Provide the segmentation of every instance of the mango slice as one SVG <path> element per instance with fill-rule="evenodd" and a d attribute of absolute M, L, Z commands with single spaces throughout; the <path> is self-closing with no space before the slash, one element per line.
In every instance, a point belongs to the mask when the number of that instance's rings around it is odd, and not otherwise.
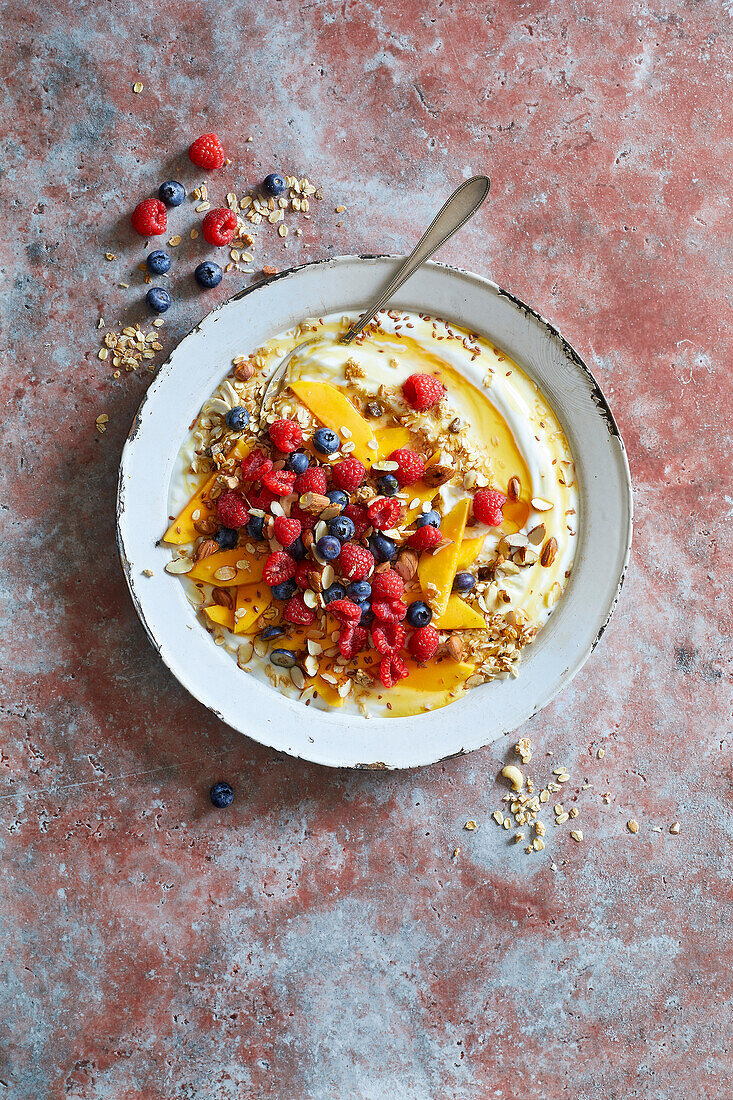
<path fill-rule="evenodd" d="M 207 507 L 208 496 L 217 476 L 215 472 L 204 483 L 170 526 L 163 537 L 164 542 L 177 545 L 193 542 L 199 536 L 194 527 L 193 512 L 200 510 L 202 518 L 210 514 L 212 510 Z M 243 459 L 249 453 L 251 446 L 246 440 L 240 439 L 229 452 L 229 456 L 238 459 Z"/>
<path fill-rule="evenodd" d="M 376 434 L 376 438 L 378 445 L 378 451 L 372 453 L 381 460 L 386 459 L 393 451 L 408 446 L 411 439 L 411 434 L 408 429 L 398 425 L 398 426 L 377 429 Z"/>
<path fill-rule="evenodd" d="M 456 572 L 466 571 L 478 557 L 482 549 L 485 540 L 485 536 L 481 536 L 477 538 L 464 539 L 461 544 L 456 564 Z"/>
<path fill-rule="evenodd" d="M 234 616 L 234 634 L 242 634 L 250 632 L 253 626 L 273 600 L 271 588 L 263 582 L 251 584 L 240 585 L 237 590 L 236 610 Z"/>
<path fill-rule="evenodd" d="M 452 594 L 449 598 L 444 612 L 438 617 L 433 619 L 433 625 L 438 629 L 486 629 L 485 619 L 457 594 Z"/>
<path fill-rule="evenodd" d="M 450 544 L 433 554 L 423 553 L 418 566 L 418 576 L 423 591 L 437 618 L 443 615 L 446 609 L 453 585 L 458 557 L 470 506 L 470 498 L 465 498 L 457 504 L 443 521 L 442 532 L 444 537 L 451 540 Z"/>
<path fill-rule="evenodd" d="M 236 548 L 231 550 L 221 551 L 199 561 L 187 575 L 189 579 L 212 584 L 217 587 L 231 587 L 247 584 L 261 580 L 265 559 L 258 560 L 251 558 L 243 548 Z M 235 573 L 231 579 L 226 580 L 214 577 L 215 572 L 224 567 L 234 567 Z"/>
<path fill-rule="evenodd" d="M 375 442 L 374 432 L 370 424 L 354 407 L 349 400 L 345 391 L 328 383 L 307 381 L 295 381 L 290 384 L 290 389 L 323 425 L 340 434 L 342 428 L 346 428 L 351 434 L 349 438 L 354 444 L 353 456 L 359 459 L 366 465 L 370 465 L 377 453 L 376 449 L 367 445 Z"/>
<path fill-rule="evenodd" d="M 384 699 L 390 703 L 390 715 L 395 716 L 408 716 L 420 713 L 426 709 L 435 710 L 440 709 L 452 702 L 454 697 L 451 693 L 458 691 L 475 669 L 469 662 L 457 662 L 447 659 L 420 668 L 411 658 L 407 657 L 405 661 L 409 670 L 409 675 L 405 680 L 401 681 L 389 692 L 384 694 Z"/>
<path fill-rule="evenodd" d="M 234 629 L 235 622 L 233 610 L 219 605 L 214 605 L 204 608 L 206 616 L 213 622 L 225 627 L 230 630 Z"/>

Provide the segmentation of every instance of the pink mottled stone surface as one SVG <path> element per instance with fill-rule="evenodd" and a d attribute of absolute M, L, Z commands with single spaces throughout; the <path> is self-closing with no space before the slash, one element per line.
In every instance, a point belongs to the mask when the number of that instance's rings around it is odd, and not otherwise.
<path fill-rule="evenodd" d="M 479 1100 L 523 1096 L 593 1100 L 730 1096 L 733 1021 L 730 597 L 731 558 L 730 97 L 733 21 L 724 3 L 619 3 L 335 2 L 152 6 L 141 2 L 31 5 L 11 1 L 3 10 L 3 289 L 2 570 L 1 809 L 3 974 L 0 1095 L 31 1100 L 243 1097 Z M 299 238 L 259 233 L 255 262 L 284 266 L 343 252 L 406 250 L 460 178 L 485 169 L 494 179 L 489 207 L 444 250 L 442 258 L 491 276 L 549 316 L 585 358 L 608 393 L 629 449 L 638 510 L 635 549 L 621 604 L 598 650 L 572 685 L 522 732 L 534 739 L 537 777 L 563 762 L 573 775 L 563 802 L 579 806 L 582 844 L 549 825 L 546 851 L 527 857 L 489 818 L 504 791 L 495 780 L 512 742 L 412 774 L 336 773 L 277 756 L 221 726 L 171 679 L 144 637 L 123 584 L 114 541 L 114 490 L 120 450 L 147 377 L 112 373 L 97 357 L 97 321 L 147 320 L 129 209 L 170 176 L 201 182 L 184 155 L 191 138 L 210 128 L 220 133 L 234 164 L 210 182 L 217 201 L 275 169 L 305 174 L 327 192 Z M 179 247 L 164 340 L 166 351 L 214 304 L 251 278 L 228 275 L 217 292 L 198 293 L 189 274 L 204 246 Z M 235 805 L 215 812 L 206 791 L 220 777 L 237 786 Z M 173 231 L 198 222 L 189 204 L 169 220 Z M 99 412 L 111 416 L 105 436 L 94 431 Z"/>

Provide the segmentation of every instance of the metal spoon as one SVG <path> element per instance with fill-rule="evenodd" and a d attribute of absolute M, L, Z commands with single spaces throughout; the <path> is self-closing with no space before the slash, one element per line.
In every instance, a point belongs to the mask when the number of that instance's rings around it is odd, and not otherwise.
<path fill-rule="evenodd" d="M 387 286 L 369 305 L 357 322 L 338 341 L 349 345 L 353 340 L 388 302 L 394 294 L 419 267 L 433 256 L 436 251 L 474 215 L 489 194 L 490 178 L 484 175 L 477 175 L 465 181 L 450 196 L 413 250 L 399 267 Z M 311 337 L 295 346 L 274 369 L 268 380 L 262 399 L 260 415 L 264 414 L 282 389 L 291 360 L 305 347 L 321 338 Z"/>

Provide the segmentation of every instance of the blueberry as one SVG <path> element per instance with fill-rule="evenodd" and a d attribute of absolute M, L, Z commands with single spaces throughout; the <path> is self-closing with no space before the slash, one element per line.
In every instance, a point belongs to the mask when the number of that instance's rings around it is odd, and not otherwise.
<path fill-rule="evenodd" d="M 362 612 L 359 625 L 366 625 L 371 622 L 374 616 L 368 601 L 357 601 L 357 605 L 361 610 Z"/>
<path fill-rule="evenodd" d="M 250 415 L 247 409 L 241 406 L 235 406 L 226 413 L 225 420 L 227 427 L 233 431 L 244 431 L 248 426 L 250 419 Z"/>
<path fill-rule="evenodd" d="M 277 173 L 270 173 L 263 181 L 262 187 L 266 194 L 276 197 L 282 194 L 286 189 L 286 183 L 282 176 Z"/>
<path fill-rule="evenodd" d="M 441 523 L 441 518 L 438 512 L 434 510 L 431 510 L 426 513 L 423 513 L 418 516 L 415 522 L 417 528 L 428 526 L 439 528 Z"/>
<path fill-rule="evenodd" d="M 286 462 L 286 468 L 298 475 L 303 474 L 309 466 L 309 458 L 304 452 L 298 451 L 294 451 L 288 458 Z"/>
<path fill-rule="evenodd" d="M 409 605 L 406 617 L 410 625 L 417 628 L 426 626 L 431 622 L 433 613 L 430 607 L 424 601 L 415 601 Z"/>
<path fill-rule="evenodd" d="M 203 288 L 207 289 L 216 287 L 221 281 L 223 273 L 221 268 L 217 263 L 207 260 L 198 265 L 195 269 L 194 276 L 198 284 Z"/>
<path fill-rule="evenodd" d="M 237 546 L 238 540 L 238 531 L 225 527 L 221 527 L 215 537 L 220 549 L 225 550 L 232 549 Z"/>
<path fill-rule="evenodd" d="M 171 260 L 168 254 L 163 250 L 153 250 L 146 258 L 146 266 L 149 273 L 155 275 L 162 275 L 167 273 L 171 267 Z"/>
<path fill-rule="evenodd" d="M 165 289 L 158 287 L 153 287 L 146 293 L 146 300 L 150 309 L 159 314 L 166 312 L 170 306 L 172 300 L 170 295 Z"/>
<path fill-rule="evenodd" d="M 377 486 L 379 492 L 384 496 L 391 497 L 395 495 L 399 490 L 399 484 L 396 478 L 391 474 L 385 474 L 378 479 Z"/>
<path fill-rule="evenodd" d="M 339 437 L 332 430 L 325 428 L 320 428 L 315 433 L 313 437 L 313 447 L 320 453 L 326 455 L 332 454 L 339 450 L 340 444 Z"/>
<path fill-rule="evenodd" d="M 303 560 L 306 556 L 306 549 L 301 536 L 299 536 L 296 540 L 287 547 L 287 553 L 298 562 Z"/>
<path fill-rule="evenodd" d="M 214 784 L 210 789 L 210 799 L 213 805 L 219 808 L 228 807 L 232 802 L 234 798 L 234 791 L 229 783 L 221 781 Z"/>
<path fill-rule="evenodd" d="M 351 540 L 355 534 L 355 526 L 352 520 L 348 517 L 342 515 L 331 519 L 328 523 L 328 527 L 330 534 L 334 536 L 342 543 Z"/>
<path fill-rule="evenodd" d="M 365 581 L 357 581 L 349 584 L 346 590 L 347 597 L 353 601 L 359 603 L 369 599 L 371 595 L 371 586 L 369 582 Z"/>
<path fill-rule="evenodd" d="M 177 181 L 171 180 L 161 184 L 158 191 L 158 196 L 161 201 L 167 205 L 173 207 L 181 206 L 186 196 L 186 191 L 182 184 Z"/>
<path fill-rule="evenodd" d="M 284 635 L 285 631 L 281 626 L 271 626 L 265 628 L 261 633 L 262 640 L 268 641 L 274 638 Z"/>
<path fill-rule="evenodd" d="M 264 519 L 262 516 L 251 515 L 246 526 L 246 531 L 249 536 L 257 540 L 261 540 L 263 537 Z"/>
<path fill-rule="evenodd" d="M 368 538 L 369 549 L 378 562 L 383 562 L 393 560 L 396 555 L 396 546 L 394 541 L 380 533 L 376 533 Z"/>
<path fill-rule="evenodd" d="M 453 587 L 459 592 L 468 592 L 475 586 L 476 580 L 475 576 L 469 572 L 460 572 L 455 575 Z"/>
<path fill-rule="evenodd" d="M 286 668 L 291 668 L 295 666 L 296 662 L 295 654 L 286 649 L 279 648 L 273 649 L 270 655 L 270 659 L 271 663 L 279 667 Z"/>
<path fill-rule="evenodd" d="M 334 583 L 322 592 L 324 602 L 327 604 L 335 600 L 344 599 L 345 593 L 343 586 L 337 583 Z"/>
<path fill-rule="evenodd" d="M 349 497 L 347 493 L 342 490 L 334 489 L 327 492 L 327 498 L 334 504 L 338 504 L 342 511 L 349 503 Z"/>
<path fill-rule="evenodd" d="M 325 560 L 333 560 L 339 556 L 341 549 L 341 545 L 338 539 L 329 535 L 325 535 L 319 539 L 316 545 L 316 549 L 320 557 Z"/>
<path fill-rule="evenodd" d="M 295 580 L 291 579 L 284 581 L 273 586 L 271 590 L 274 597 L 279 600 L 289 600 L 295 594 L 297 587 Z"/>

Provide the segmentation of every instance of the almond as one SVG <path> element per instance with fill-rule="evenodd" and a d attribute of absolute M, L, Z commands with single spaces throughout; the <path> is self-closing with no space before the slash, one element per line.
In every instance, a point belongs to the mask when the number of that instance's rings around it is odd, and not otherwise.
<path fill-rule="evenodd" d="M 518 477 L 515 476 L 509 480 L 507 494 L 509 500 L 514 502 L 518 500 L 521 492 L 521 483 Z"/>
<path fill-rule="evenodd" d="M 450 656 L 456 661 L 460 662 L 463 655 L 463 644 L 459 636 L 452 633 L 447 642 L 446 648 Z"/>
<path fill-rule="evenodd" d="M 555 559 L 557 553 L 558 547 L 557 541 L 554 537 L 550 537 L 543 547 L 540 557 L 540 562 L 543 567 L 547 567 L 551 566 Z"/>
<path fill-rule="evenodd" d="M 332 503 L 328 497 L 324 495 L 312 492 L 307 492 L 300 497 L 299 504 L 302 509 L 313 515 L 318 515 Z"/>
<path fill-rule="evenodd" d="M 426 470 L 422 479 L 427 486 L 433 488 L 437 488 L 445 484 L 455 476 L 456 471 L 450 467 L 434 465 Z"/>
<path fill-rule="evenodd" d="M 416 574 L 419 560 L 417 554 L 413 551 L 408 549 L 401 552 L 394 566 L 395 571 L 405 580 L 412 580 Z"/>
<path fill-rule="evenodd" d="M 301 537 L 304 546 L 306 550 L 309 550 L 315 542 L 314 533 L 310 530 L 304 530 Z"/>
<path fill-rule="evenodd" d="M 215 588 L 212 593 L 212 598 L 214 603 L 231 610 L 233 607 L 233 599 L 228 589 L 221 589 Z"/>
<path fill-rule="evenodd" d="M 540 524 L 529 530 L 527 537 L 530 543 L 534 545 L 539 545 L 544 541 L 546 533 L 546 529 L 544 524 Z"/>
<path fill-rule="evenodd" d="M 195 560 L 200 561 L 210 556 L 219 551 L 219 546 L 215 539 L 206 539 L 198 547 Z"/>
<path fill-rule="evenodd" d="M 219 520 L 212 516 L 207 516 L 196 521 L 194 524 L 195 529 L 199 534 L 207 536 L 215 534 L 218 530 L 220 526 Z"/>

